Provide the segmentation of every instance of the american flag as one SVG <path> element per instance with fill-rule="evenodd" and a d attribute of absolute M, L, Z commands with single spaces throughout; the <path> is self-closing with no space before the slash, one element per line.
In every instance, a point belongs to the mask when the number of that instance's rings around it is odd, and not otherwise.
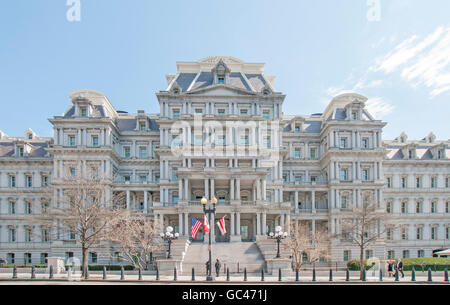
<path fill-rule="evenodd" d="M 195 239 L 197 234 L 199 230 L 203 224 L 194 218 L 192 218 L 191 234 L 192 238 L 194 238 Z"/>

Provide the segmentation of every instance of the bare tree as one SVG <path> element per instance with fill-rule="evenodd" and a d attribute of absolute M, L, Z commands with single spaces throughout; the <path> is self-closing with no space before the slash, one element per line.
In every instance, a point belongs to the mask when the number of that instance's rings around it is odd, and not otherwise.
<path fill-rule="evenodd" d="M 143 215 L 126 213 L 119 216 L 111 223 L 107 231 L 108 240 L 118 245 L 123 255 L 119 258 L 128 262 L 138 269 L 147 270 L 150 262 L 150 253 L 151 253 L 160 249 L 164 246 L 159 241 L 159 227 L 156 222 Z"/>
<path fill-rule="evenodd" d="M 353 208 L 350 213 L 346 214 L 346 218 L 341 220 L 341 225 L 342 231 L 340 234 L 343 239 L 346 239 L 359 248 L 360 252 L 360 277 L 361 279 L 364 268 L 364 250 L 372 244 L 382 238 L 387 228 L 384 223 L 389 222 L 389 214 L 383 209 L 379 207 L 378 203 L 374 200 L 372 196 L 365 197 L 361 206 Z"/>
<path fill-rule="evenodd" d="M 305 223 L 299 223 L 298 226 L 294 225 L 291 225 L 291 237 L 286 241 L 286 246 L 291 252 L 296 269 L 300 270 L 304 264 L 312 264 L 320 260 L 322 258 L 327 260 L 330 256 L 329 248 L 330 244 L 330 237 L 327 231 L 322 229 L 312 232 L 309 226 Z"/>
<path fill-rule="evenodd" d="M 43 227 L 48 228 L 52 235 L 56 235 L 56 239 L 61 239 L 61 234 L 69 234 L 69 239 L 80 244 L 82 252 L 82 275 L 86 276 L 88 261 L 88 252 L 91 247 L 100 245 L 101 242 L 107 240 L 104 233 L 109 224 L 119 217 L 125 211 L 121 208 L 116 208 L 118 202 L 122 202 L 124 197 L 122 192 L 109 196 L 109 181 L 95 175 L 88 177 L 83 177 L 71 175 L 59 180 L 54 186 L 62 190 L 59 197 L 55 198 L 55 202 L 48 207 L 43 216 L 35 220 L 44 223 Z"/>

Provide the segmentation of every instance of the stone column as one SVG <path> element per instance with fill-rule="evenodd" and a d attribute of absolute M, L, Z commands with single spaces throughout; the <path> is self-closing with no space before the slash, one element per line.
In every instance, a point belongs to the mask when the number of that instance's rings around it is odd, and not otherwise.
<path fill-rule="evenodd" d="M 204 179 L 204 194 L 207 199 L 209 198 L 209 187 L 208 189 L 209 183 L 209 179 Z"/>
<path fill-rule="evenodd" d="M 183 236 L 184 236 L 188 237 L 189 235 L 189 231 L 188 220 L 189 216 L 188 218 L 188 213 L 184 213 L 184 232 Z"/>
<path fill-rule="evenodd" d="M 290 225 L 290 214 L 286 214 L 286 233 L 287 231 L 290 236 L 290 228 L 291 230 Z"/>
<path fill-rule="evenodd" d="M 312 209 L 313 213 L 314 213 L 316 209 L 315 198 L 315 191 L 312 191 L 311 194 L 311 199 Z"/>
<path fill-rule="evenodd" d="M 184 200 L 189 200 L 188 185 L 188 179 L 184 179 Z"/>
<path fill-rule="evenodd" d="M 230 213 L 230 219 L 231 217 L 230 224 L 231 231 L 230 233 L 232 236 L 235 235 L 235 213 L 231 212 L 233 213 Z"/>
<path fill-rule="evenodd" d="M 235 200 L 235 179 L 230 179 L 230 200 Z"/>
<path fill-rule="evenodd" d="M 147 191 L 144 191 L 144 210 L 146 214 L 148 211 L 148 195 Z"/>
<path fill-rule="evenodd" d="M 129 209 L 130 209 L 130 192 L 128 189 L 126 192 L 126 208 Z"/>
<path fill-rule="evenodd" d="M 267 215 L 265 211 L 262 215 L 262 234 L 265 235 L 266 235 L 267 231 L 266 230 L 266 223 Z"/>
<path fill-rule="evenodd" d="M 211 186 L 210 185 L 211 189 L 211 199 L 214 195 L 215 197 L 215 180 L 213 179 L 210 180 Z"/>
<path fill-rule="evenodd" d="M 179 221 L 178 232 L 180 236 L 183 235 L 183 217 L 182 213 L 179 213 L 178 216 L 179 220 L 178 218 Z"/>
<path fill-rule="evenodd" d="M 240 178 L 238 178 L 236 182 L 237 182 L 236 190 L 237 192 L 237 196 L 236 196 L 237 198 L 235 199 L 240 200 L 241 198 L 241 196 L 240 191 L 241 193 L 240 184 Z"/>
<path fill-rule="evenodd" d="M 236 213 L 237 227 L 236 229 L 237 233 L 238 234 L 235 234 L 240 236 L 241 235 L 240 220 L 240 212 L 238 212 Z"/>
<path fill-rule="evenodd" d="M 257 228 L 256 233 L 257 235 L 261 235 L 261 213 L 257 213 L 256 216 L 256 230 Z"/>
<path fill-rule="evenodd" d="M 183 192 L 183 179 L 179 179 L 178 192 L 179 200 L 183 200 L 184 199 Z"/>

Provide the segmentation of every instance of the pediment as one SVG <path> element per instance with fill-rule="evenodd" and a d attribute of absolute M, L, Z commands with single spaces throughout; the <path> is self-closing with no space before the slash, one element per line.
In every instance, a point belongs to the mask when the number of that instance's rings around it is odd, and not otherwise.
<path fill-rule="evenodd" d="M 194 90 L 187 92 L 187 94 L 206 95 L 204 96 L 220 95 L 227 96 L 232 95 L 236 96 L 241 95 L 255 95 L 255 93 L 245 90 L 244 90 L 227 85 L 221 84 L 217 84 L 219 85 L 215 85 L 200 89 Z"/>

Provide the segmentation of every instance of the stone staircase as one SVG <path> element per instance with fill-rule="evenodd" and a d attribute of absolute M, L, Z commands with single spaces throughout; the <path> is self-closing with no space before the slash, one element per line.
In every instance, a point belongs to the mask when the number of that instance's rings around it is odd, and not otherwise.
<path fill-rule="evenodd" d="M 215 271 L 214 265 L 217 258 L 220 260 L 222 266 L 221 269 L 221 275 L 225 274 L 227 268 L 229 268 L 230 273 L 244 272 L 244 268 L 246 268 L 248 273 L 257 273 L 263 268 L 265 268 L 265 261 L 257 245 L 253 242 L 234 242 L 232 243 L 218 243 L 212 244 L 213 271 Z M 206 267 L 205 263 L 209 260 L 208 244 L 198 243 L 191 243 L 182 263 L 183 274 L 187 275 L 191 274 L 193 268 L 195 268 L 195 273 L 202 275 L 206 274 Z"/>
<path fill-rule="evenodd" d="M 275 240 L 270 239 L 266 239 L 264 240 L 260 240 L 256 242 L 256 244 L 261 252 L 264 259 L 266 260 L 275 258 L 277 253 L 277 241 Z M 281 258 L 289 259 L 291 255 L 289 250 L 282 241 L 280 245 L 280 254 Z"/>
<path fill-rule="evenodd" d="M 183 261 L 186 254 L 188 250 L 190 244 L 190 240 L 179 239 L 177 240 L 173 240 L 171 246 L 171 255 L 172 259 L 176 260 L 180 260 Z M 167 258 L 167 254 L 168 248 L 167 242 L 163 242 L 161 249 L 158 250 L 153 252 L 153 258 L 156 260 L 160 260 L 165 259 Z"/>

